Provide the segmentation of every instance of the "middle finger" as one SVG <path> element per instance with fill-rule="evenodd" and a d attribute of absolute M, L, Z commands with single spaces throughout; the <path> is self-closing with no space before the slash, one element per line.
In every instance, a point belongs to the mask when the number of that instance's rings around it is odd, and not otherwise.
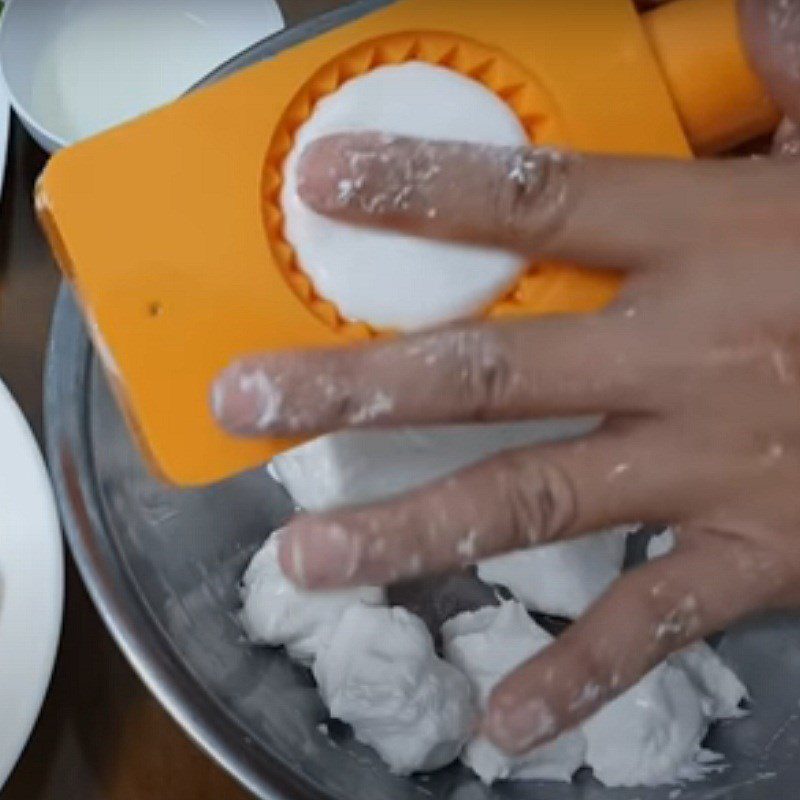
<path fill-rule="evenodd" d="M 216 418 L 233 434 L 245 436 L 282 436 L 311 435 L 341 428 L 519 419 L 534 417 L 652 411 L 659 401 L 652 378 L 662 347 L 639 319 L 609 314 L 597 316 L 564 316 L 525 322 L 460 326 L 350 349 L 326 349 L 255 356 L 238 363 L 222 374 L 214 387 L 212 401 Z"/>

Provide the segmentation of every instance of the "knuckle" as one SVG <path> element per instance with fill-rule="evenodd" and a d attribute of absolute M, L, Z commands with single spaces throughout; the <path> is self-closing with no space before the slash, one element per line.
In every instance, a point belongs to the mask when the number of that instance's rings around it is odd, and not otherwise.
<path fill-rule="evenodd" d="M 533 459 L 523 451 L 502 456 L 499 476 L 501 484 L 500 495 L 506 506 L 509 519 L 509 529 L 515 543 L 527 545 L 557 540 L 574 528 L 578 513 L 577 494 L 574 481 L 561 467 L 551 462 Z"/>
<path fill-rule="evenodd" d="M 568 203 L 568 190 L 573 181 L 572 168 L 575 159 L 559 151 L 547 149 L 517 148 L 509 152 L 505 165 L 505 175 L 500 176 L 492 191 L 493 222 L 498 229 L 505 230 L 515 239 L 526 245 L 538 244 L 543 237 L 553 231 L 563 219 Z"/>
<path fill-rule="evenodd" d="M 502 408 L 510 393 L 511 379 L 513 371 L 506 355 L 499 349 L 485 346 L 475 349 L 470 365 L 470 379 L 469 383 L 475 405 L 475 418 L 479 420 L 492 417 L 493 413 Z"/>
<path fill-rule="evenodd" d="M 396 399 L 395 395 L 382 387 L 379 371 L 370 364 L 374 357 L 360 352 L 342 353 L 334 351 L 328 354 L 322 354 L 310 373 L 308 390 L 299 397 L 298 404 L 315 410 L 317 424 L 328 425 L 344 425 L 358 427 L 372 424 L 391 416 L 395 409 Z"/>
<path fill-rule="evenodd" d="M 456 374 L 454 384 L 461 388 L 463 401 L 468 405 L 468 415 L 476 421 L 491 419 L 505 404 L 516 382 L 516 372 L 505 346 L 499 334 L 488 327 L 454 332 L 451 344 L 453 369 Z"/>
<path fill-rule="evenodd" d="M 311 375 L 312 390 L 311 397 L 317 396 L 320 409 L 325 409 L 323 416 L 338 420 L 347 420 L 360 409 L 361 404 L 357 395 L 355 383 L 350 377 L 341 360 L 335 358 L 332 354 L 322 357 Z"/>
<path fill-rule="evenodd" d="M 800 389 L 800 331 L 793 308 L 783 309 L 773 307 L 769 309 L 772 318 L 767 322 L 752 324 L 746 329 L 725 337 L 714 343 L 713 351 L 716 357 L 722 354 L 717 363 L 718 367 L 737 375 L 746 377 L 753 382 L 767 381 L 767 386 L 774 387 L 776 383 L 782 387 Z"/>

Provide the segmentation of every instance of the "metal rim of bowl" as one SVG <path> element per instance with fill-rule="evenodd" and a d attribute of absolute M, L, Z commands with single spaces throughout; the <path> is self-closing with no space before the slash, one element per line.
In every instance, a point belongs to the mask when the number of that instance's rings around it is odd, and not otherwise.
<path fill-rule="evenodd" d="M 99 489 L 89 444 L 89 385 L 97 362 L 77 304 L 69 287 L 63 283 L 55 307 L 45 367 L 44 411 L 46 452 L 68 545 L 84 583 L 107 629 L 142 681 L 187 734 L 219 764 L 250 791 L 266 800 L 319 800 L 322 795 L 318 789 L 294 773 L 252 739 L 211 695 L 200 690 L 190 670 L 171 646 L 137 592 L 111 539 L 104 533 L 107 529 L 98 493 Z M 202 88 L 295 45 L 354 20 L 394 0 L 359 0 L 265 39 L 218 67 L 192 89 Z"/>

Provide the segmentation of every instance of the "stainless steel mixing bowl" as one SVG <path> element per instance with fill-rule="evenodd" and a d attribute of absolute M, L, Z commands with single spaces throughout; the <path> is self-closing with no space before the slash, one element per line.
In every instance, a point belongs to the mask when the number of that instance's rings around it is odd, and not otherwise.
<path fill-rule="evenodd" d="M 180 491 L 166 487 L 147 473 L 109 391 L 69 289 L 62 289 L 55 312 L 46 375 L 47 450 L 69 543 L 82 576 L 111 633 L 146 684 L 195 741 L 260 798 L 296 800 L 480 800 L 507 798 L 546 800 L 756 800 L 798 797 L 800 788 L 800 619 L 775 617 L 743 626 L 723 636 L 718 647 L 752 690 L 753 712 L 748 719 L 718 727 L 708 745 L 724 754 L 729 767 L 701 784 L 645 790 L 605 790 L 586 775 L 574 786 L 539 783 L 484 787 L 458 767 L 412 781 L 391 776 L 372 752 L 352 741 L 344 726 L 319 727 L 326 717 L 308 672 L 290 663 L 282 651 L 249 648 L 237 623 L 237 581 L 250 555 L 292 511 L 284 492 L 260 470 L 203 491 Z M 376 2 L 361 2 L 269 39 L 222 68 L 211 81 L 375 7 Z"/>

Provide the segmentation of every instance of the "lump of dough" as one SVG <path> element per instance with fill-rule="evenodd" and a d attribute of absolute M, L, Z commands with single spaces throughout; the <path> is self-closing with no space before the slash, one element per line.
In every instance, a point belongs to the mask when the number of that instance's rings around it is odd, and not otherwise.
<path fill-rule="evenodd" d="M 309 511 L 320 511 L 378 501 L 423 485 L 504 450 L 582 435 L 596 427 L 598 418 L 577 418 L 570 420 L 545 420 L 481 425 L 437 426 L 386 431 L 372 430 L 346 431 L 320 437 L 280 454 L 270 463 L 270 474 L 284 486 L 298 506 Z"/>
<path fill-rule="evenodd" d="M 648 543 L 646 552 L 648 560 L 652 560 L 667 555 L 672 552 L 676 545 L 676 537 L 674 532 L 670 527 L 660 533 L 653 536 Z"/>
<path fill-rule="evenodd" d="M 620 575 L 625 557 L 627 534 L 634 528 L 626 527 L 567 541 L 516 552 L 486 560 L 478 564 L 478 576 L 486 583 L 504 586 L 529 609 L 536 612 L 573 619 L 579 617 L 609 586 Z"/>
<path fill-rule="evenodd" d="M 339 90 L 320 101 L 308 121 L 297 131 L 294 146 L 286 161 L 284 186 L 281 199 L 285 218 L 285 234 L 320 295 L 333 302 L 344 316 L 378 326 L 410 331 L 473 315 L 504 292 L 524 268 L 526 260 L 508 251 L 425 239 L 403 234 L 348 225 L 316 214 L 301 201 L 297 192 L 296 168 L 303 149 L 311 142 L 328 134 L 364 130 L 432 139 L 458 140 L 497 145 L 520 146 L 528 143 L 527 134 L 512 109 L 493 92 L 477 82 L 446 68 L 418 62 L 380 67 L 346 82 Z M 403 200 L 402 188 L 397 196 L 385 199 L 399 207 Z M 340 187 L 343 194 L 354 189 L 350 180 Z"/>
<path fill-rule="evenodd" d="M 552 637 L 532 620 L 519 602 L 507 601 L 496 607 L 487 607 L 474 612 L 466 612 L 446 622 L 442 629 L 445 657 L 470 679 L 481 708 L 485 707 L 493 687 L 520 664 L 536 654 L 552 641 Z M 461 760 L 487 784 L 503 779 L 516 780 L 539 779 L 569 781 L 583 763 L 586 747 L 585 738 L 579 730 L 564 734 L 556 740 L 522 756 L 508 756 L 482 736 L 473 737 L 461 754 Z"/>
<path fill-rule="evenodd" d="M 358 740 L 374 748 L 395 774 L 435 770 L 453 761 L 468 738 L 474 721 L 474 704 L 469 682 L 460 672 L 437 656 L 429 633 L 422 621 L 404 609 L 354 605 L 346 610 L 328 643 L 320 652 L 313 668 L 321 696 L 332 716 L 350 724 Z"/>
<path fill-rule="evenodd" d="M 719 756 L 701 746 L 711 723 L 721 718 L 740 715 L 739 706 L 747 691 L 706 645 L 692 648 L 659 665 L 633 687 L 603 708 L 582 727 L 588 744 L 587 763 L 593 770 L 596 778 L 609 787 L 655 786 L 703 778 L 712 763 L 719 762 Z"/>
<path fill-rule="evenodd" d="M 278 562 L 278 548 L 281 532 L 277 530 L 252 559 L 243 577 L 241 593 L 243 604 L 240 619 L 248 638 L 256 644 L 285 645 L 291 658 L 307 665 L 312 663 L 321 647 L 331 635 L 343 612 L 350 606 L 364 604 L 378 605 L 384 601 L 383 589 L 369 587 L 327 592 L 309 592 L 298 589 L 283 573 Z"/>

